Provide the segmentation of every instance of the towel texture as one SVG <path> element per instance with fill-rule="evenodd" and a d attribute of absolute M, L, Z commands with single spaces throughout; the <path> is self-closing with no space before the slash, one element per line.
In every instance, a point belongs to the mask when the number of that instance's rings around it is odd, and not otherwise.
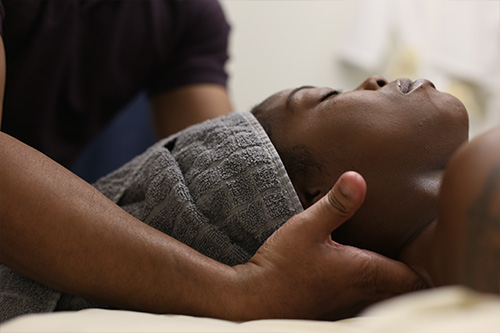
<path fill-rule="evenodd" d="M 302 211 L 302 207 L 279 156 L 264 130 L 250 112 L 235 113 L 196 125 L 159 142 L 123 167 L 98 181 L 95 187 L 135 217 L 212 258 L 229 265 L 233 265 L 246 262 L 269 236 L 292 216 Z M 0 271 L 1 286 L 0 295 L 0 319 L 4 320 L 23 313 L 81 309 L 87 307 L 106 307 L 76 297 L 60 294 L 11 272 L 8 268 L 1 266 Z M 3 279 L 12 280 L 22 279 L 26 284 L 4 283 Z"/>

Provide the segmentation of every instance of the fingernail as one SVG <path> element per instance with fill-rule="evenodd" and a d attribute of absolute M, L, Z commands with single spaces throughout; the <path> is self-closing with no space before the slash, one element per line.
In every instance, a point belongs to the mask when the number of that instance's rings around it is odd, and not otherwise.
<path fill-rule="evenodd" d="M 347 183 L 346 182 L 343 177 L 342 177 L 339 182 L 339 190 L 344 197 L 348 198 L 352 197 L 355 193 L 354 189 Z"/>

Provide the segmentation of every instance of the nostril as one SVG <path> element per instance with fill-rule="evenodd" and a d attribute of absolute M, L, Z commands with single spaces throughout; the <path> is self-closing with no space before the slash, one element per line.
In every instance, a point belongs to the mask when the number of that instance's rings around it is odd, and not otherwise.
<path fill-rule="evenodd" d="M 384 80 L 379 79 L 379 80 L 376 81 L 377 85 L 380 87 L 381 87 L 385 86 L 387 82 Z"/>

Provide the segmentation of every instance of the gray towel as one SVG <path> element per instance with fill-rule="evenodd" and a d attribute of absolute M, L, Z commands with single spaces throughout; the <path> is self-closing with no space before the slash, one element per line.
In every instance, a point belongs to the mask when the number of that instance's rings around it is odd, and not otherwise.
<path fill-rule="evenodd" d="M 302 207 L 277 152 L 263 129 L 250 112 L 235 113 L 196 125 L 159 142 L 121 168 L 98 181 L 95 187 L 135 217 L 212 258 L 229 265 L 234 265 L 246 262 L 272 233 L 291 217 L 301 211 Z M 1 284 L 0 297 L 0 321 L 21 313 L 52 311 L 56 309 L 69 310 L 101 306 L 73 296 L 65 295 L 59 299 L 58 293 L 33 282 L 19 288 L 11 284 Z M 8 278 L 8 268 L 0 266 L 0 279 Z M 14 311 L 5 311 L 13 303 L 17 303 Z"/>

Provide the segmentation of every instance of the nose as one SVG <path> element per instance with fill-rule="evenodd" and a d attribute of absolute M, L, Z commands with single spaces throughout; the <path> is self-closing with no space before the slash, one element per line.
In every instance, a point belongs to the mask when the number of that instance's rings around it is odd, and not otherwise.
<path fill-rule="evenodd" d="M 376 75 L 375 75 L 368 78 L 359 85 L 355 90 L 377 90 L 381 88 L 387 84 L 388 82 L 384 77 Z"/>

